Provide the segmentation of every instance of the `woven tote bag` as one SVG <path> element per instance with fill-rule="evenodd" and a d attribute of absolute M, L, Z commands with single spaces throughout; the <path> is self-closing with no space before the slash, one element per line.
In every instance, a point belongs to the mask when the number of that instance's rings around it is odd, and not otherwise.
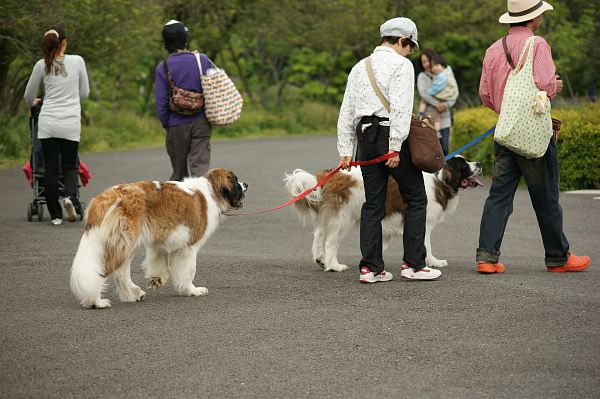
<path fill-rule="evenodd" d="M 231 124 L 239 119 L 242 109 L 243 103 L 243 99 L 232 80 L 228 76 L 224 70 L 219 68 L 212 64 L 213 68 L 207 70 L 213 73 L 202 73 L 202 68 L 200 67 L 201 76 L 201 81 L 204 97 L 204 108 L 207 119 L 212 125 L 226 125 Z M 195 54 L 200 65 L 199 53 Z"/>
<path fill-rule="evenodd" d="M 537 114 L 534 110 L 534 103 L 539 91 L 535 84 L 533 76 L 533 57 L 534 45 L 536 37 L 534 36 L 527 40 L 521 52 L 517 66 L 510 72 L 506 84 L 499 117 L 494 136 L 496 142 L 522 156 L 529 159 L 538 158 L 544 155 L 547 150 L 553 132 L 550 112 L 551 106 L 549 99 L 545 96 L 545 111 Z"/>

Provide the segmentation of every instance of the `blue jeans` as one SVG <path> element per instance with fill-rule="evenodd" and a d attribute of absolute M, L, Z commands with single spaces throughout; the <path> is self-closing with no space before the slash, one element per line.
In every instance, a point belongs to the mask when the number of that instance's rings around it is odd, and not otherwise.
<path fill-rule="evenodd" d="M 450 132 L 450 128 L 443 128 L 445 129 L 440 129 L 439 134 L 440 132 L 440 141 L 444 155 L 447 155 L 449 152 Z"/>
<path fill-rule="evenodd" d="M 545 263 L 547 267 L 560 266 L 564 265 L 568 257 L 569 244 L 563 230 L 563 218 L 562 209 L 559 203 L 559 174 L 556 143 L 553 137 L 549 144 L 547 151 L 543 157 L 534 159 L 527 159 L 494 142 L 494 148 L 495 158 L 493 168 L 492 184 L 484 208 L 480 228 L 479 247 L 476 253 L 477 262 L 497 263 L 500 255 L 500 248 L 509 217 L 512 212 L 514 196 L 521 176 L 525 178 L 532 204 L 534 208 L 541 233 L 545 252 Z"/>

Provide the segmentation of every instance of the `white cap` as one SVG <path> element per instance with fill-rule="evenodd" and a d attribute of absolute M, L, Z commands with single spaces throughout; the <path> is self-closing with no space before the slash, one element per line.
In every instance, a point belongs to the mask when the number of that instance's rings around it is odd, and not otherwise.
<path fill-rule="evenodd" d="M 411 40 L 416 46 L 417 51 L 419 49 L 418 38 L 418 34 L 416 25 L 411 19 L 403 17 L 398 17 L 389 20 L 383 23 L 380 27 L 380 34 L 382 38 L 387 36 L 394 37 L 402 37 Z"/>

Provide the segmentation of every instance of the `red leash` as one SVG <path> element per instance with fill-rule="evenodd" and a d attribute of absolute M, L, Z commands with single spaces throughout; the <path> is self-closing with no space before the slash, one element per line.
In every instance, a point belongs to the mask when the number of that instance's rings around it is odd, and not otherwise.
<path fill-rule="evenodd" d="M 272 208 L 254 212 L 230 214 L 232 213 L 222 213 L 227 216 L 243 216 L 259 214 L 277 210 L 292 204 L 302 199 L 318 188 L 322 186 L 342 168 L 339 164 L 336 168 L 331 171 L 320 180 L 319 180 L 315 186 L 306 190 L 294 198 L 282 204 Z M 379 163 L 385 161 L 398 155 L 398 152 L 392 152 L 371 160 L 365 161 L 355 161 L 350 163 L 350 166 L 361 166 Z"/>

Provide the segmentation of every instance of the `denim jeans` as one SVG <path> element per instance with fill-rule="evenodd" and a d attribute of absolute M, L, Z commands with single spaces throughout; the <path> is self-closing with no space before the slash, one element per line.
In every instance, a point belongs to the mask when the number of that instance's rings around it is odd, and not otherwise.
<path fill-rule="evenodd" d="M 439 134 L 440 132 L 440 141 L 444 155 L 447 155 L 449 152 L 450 132 L 450 128 L 443 128 L 445 129 L 440 129 Z"/>
<path fill-rule="evenodd" d="M 384 163 L 362 166 L 361 169 L 363 177 L 366 201 L 362 205 L 360 227 L 360 246 L 362 257 L 359 267 L 366 266 L 376 273 L 384 270 L 384 263 L 382 253 L 382 227 L 381 222 L 386 215 L 386 204 L 388 184 L 388 179 L 390 175 L 395 179 L 406 206 L 404 217 L 403 243 L 404 253 L 403 260 L 411 267 L 418 269 L 425 267 L 426 250 L 424 244 L 427 200 L 422 173 L 413 165 L 406 141 L 402 146 L 399 165 L 395 168 L 388 168 Z M 367 129 L 364 134 L 357 132 L 359 139 L 357 155 L 357 160 L 370 160 L 387 153 L 389 146 L 389 126 L 379 126 L 374 120 L 373 126 Z"/>
<path fill-rule="evenodd" d="M 553 137 L 543 158 L 527 159 L 494 142 L 494 148 L 495 158 L 493 168 L 492 184 L 484 208 L 480 228 L 479 247 L 476 253 L 477 262 L 497 263 L 500 255 L 500 248 L 509 217 L 513 210 L 513 200 L 521 175 L 525 178 L 532 204 L 534 208 L 540 230 L 545 251 L 545 263 L 547 267 L 564 265 L 568 256 L 569 244 L 563 230 L 563 218 L 562 209 L 559 203 L 559 174 L 556 143 Z"/>

